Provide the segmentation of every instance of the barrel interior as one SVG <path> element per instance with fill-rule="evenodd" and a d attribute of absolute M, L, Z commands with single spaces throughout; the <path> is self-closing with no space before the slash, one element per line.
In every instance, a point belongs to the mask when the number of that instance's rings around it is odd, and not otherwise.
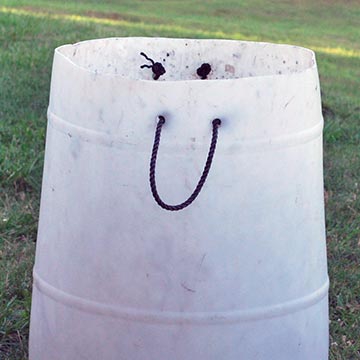
<path fill-rule="evenodd" d="M 155 63 L 160 63 L 166 72 L 158 77 L 158 81 L 205 80 L 234 79 L 257 76 L 282 75 L 302 72 L 315 65 L 314 53 L 310 50 L 295 46 L 265 43 L 259 43 L 230 40 L 200 40 L 153 38 L 112 38 L 87 41 L 59 47 L 57 51 L 78 67 L 96 74 L 116 75 L 135 80 L 154 80 L 152 61 L 145 58 L 141 53 L 143 53 Z M 203 66 L 203 71 L 199 70 Z"/>

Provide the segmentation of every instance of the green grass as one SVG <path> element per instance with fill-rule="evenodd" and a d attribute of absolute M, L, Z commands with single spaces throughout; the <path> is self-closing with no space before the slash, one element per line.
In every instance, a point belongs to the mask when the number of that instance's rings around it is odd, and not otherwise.
<path fill-rule="evenodd" d="M 313 48 L 317 54 L 325 113 L 324 152 L 328 254 L 331 283 L 330 296 L 331 339 L 330 358 L 347 360 L 360 359 L 360 115 L 360 3 L 356 0 L 339 1 L 333 0 L 310 1 L 284 0 L 269 2 L 264 0 L 140 1 L 133 0 L 113 1 L 42 1 L 0 0 L 0 359 L 26 359 L 29 313 L 31 298 L 31 272 L 34 254 L 45 138 L 46 116 L 53 49 L 58 45 L 91 38 L 114 36 L 159 36 L 209 38 L 213 37 L 291 43 Z"/>

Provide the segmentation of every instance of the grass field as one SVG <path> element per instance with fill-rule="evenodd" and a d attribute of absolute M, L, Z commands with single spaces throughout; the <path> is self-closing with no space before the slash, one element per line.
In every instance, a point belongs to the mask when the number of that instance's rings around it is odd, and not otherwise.
<path fill-rule="evenodd" d="M 326 213 L 329 271 L 331 281 L 330 298 L 331 337 L 330 358 L 347 360 L 360 359 L 360 118 L 360 3 L 356 0 L 339 1 L 333 0 L 280 0 L 272 2 L 261 0 L 143 1 L 134 0 L 110 1 L 40 1 L 0 0 L 0 360 L 26 359 L 29 315 L 31 299 L 31 277 L 36 237 L 46 122 L 46 116 L 53 49 L 58 45 L 91 38 L 115 36 L 153 36 L 243 39 L 298 44 L 316 50 L 320 74 L 325 121 L 324 136 Z"/>

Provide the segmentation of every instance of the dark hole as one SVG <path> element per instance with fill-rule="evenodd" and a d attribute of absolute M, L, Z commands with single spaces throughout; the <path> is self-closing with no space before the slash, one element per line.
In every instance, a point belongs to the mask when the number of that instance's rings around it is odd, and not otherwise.
<path fill-rule="evenodd" d="M 211 67 L 210 64 L 206 63 L 203 63 L 197 70 L 197 75 L 202 79 L 206 79 L 208 75 L 211 71 Z"/>

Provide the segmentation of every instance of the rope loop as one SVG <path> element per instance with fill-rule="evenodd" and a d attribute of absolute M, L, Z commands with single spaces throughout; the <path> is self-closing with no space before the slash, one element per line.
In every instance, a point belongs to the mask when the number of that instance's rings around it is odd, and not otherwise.
<path fill-rule="evenodd" d="M 212 137 L 208 154 L 204 168 L 201 176 L 193 192 L 188 199 L 181 203 L 177 205 L 170 205 L 165 203 L 160 197 L 157 190 L 155 177 L 156 163 L 160 140 L 162 127 L 166 121 L 163 115 L 158 116 L 158 121 L 155 132 L 155 135 L 150 163 L 150 186 L 152 194 L 157 204 L 162 208 L 169 211 L 178 211 L 183 209 L 190 205 L 196 198 L 199 194 L 205 182 L 209 172 L 213 159 L 216 147 L 218 135 L 218 129 L 221 124 L 221 120 L 217 118 L 212 121 Z"/>

